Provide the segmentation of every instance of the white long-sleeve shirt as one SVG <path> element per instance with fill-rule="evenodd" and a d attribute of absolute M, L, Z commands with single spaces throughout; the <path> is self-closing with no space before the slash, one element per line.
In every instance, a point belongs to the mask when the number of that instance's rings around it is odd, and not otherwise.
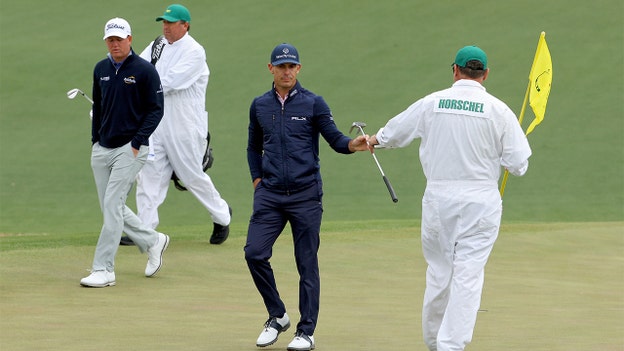
<path fill-rule="evenodd" d="M 482 180 L 498 182 L 502 165 L 515 175 L 522 175 L 526 172 L 531 149 L 515 115 L 505 103 L 488 93 L 480 83 L 472 80 L 458 80 L 450 88 L 433 93 L 417 101 L 389 121 L 375 136 L 381 147 L 405 147 L 417 138 L 421 138 L 419 154 L 424 173 L 428 181 L 458 181 Z"/>

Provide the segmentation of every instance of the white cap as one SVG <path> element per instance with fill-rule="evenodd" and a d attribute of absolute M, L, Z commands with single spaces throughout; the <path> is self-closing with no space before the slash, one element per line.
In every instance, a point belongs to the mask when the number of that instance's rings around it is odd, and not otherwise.
<path fill-rule="evenodd" d="M 131 35 L 131 28 L 128 22 L 121 18 L 113 18 L 107 22 L 104 28 L 104 35 L 103 39 L 105 39 L 112 36 L 116 36 L 124 39 Z"/>

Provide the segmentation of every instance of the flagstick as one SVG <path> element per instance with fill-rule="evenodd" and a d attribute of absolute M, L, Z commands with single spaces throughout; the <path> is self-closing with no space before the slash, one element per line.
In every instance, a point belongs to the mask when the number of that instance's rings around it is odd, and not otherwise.
<path fill-rule="evenodd" d="M 532 95 L 531 85 L 534 81 L 537 89 L 537 83 L 540 76 L 545 73 L 552 74 L 552 63 L 545 39 L 545 32 L 542 30 L 536 51 L 529 75 L 529 81 L 522 108 L 519 118 L 519 124 L 522 125 L 522 123 L 526 107 L 530 95 Z M 543 106 L 540 106 L 539 116 L 536 107 L 532 105 L 533 111 L 536 115 L 536 119 L 529 125 L 525 133 L 526 137 L 533 129 L 536 125 L 540 123 L 544 116 L 546 102 L 544 101 Z M 506 168 L 501 184 L 500 191 L 501 199 L 504 194 L 505 188 L 509 173 L 509 172 Z M 548 76 L 546 81 L 548 85 L 546 92 L 546 101 L 550 91 L 550 87 L 552 76 Z M 539 64 L 539 68 L 546 70 L 536 77 L 534 71 L 537 62 Z M 538 60 L 543 57 L 547 57 L 548 61 L 544 63 L 544 60 Z M 544 48 L 547 56 L 541 56 L 542 52 Z M 540 89 L 538 87 L 537 92 L 539 93 Z"/>
<path fill-rule="evenodd" d="M 531 82 L 529 81 L 525 95 L 525 96 L 521 111 L 518 120 L 521 127 L 524 116 L 529 95 L 530 87 Z M 503 197 L 505 188 L 506 187 L 506 183 L 509 176 L 509 172 L 506 168 L 505 170 L 503 178 L 503 179 L 501 183 L 500 192 L 501 198 Z"/>

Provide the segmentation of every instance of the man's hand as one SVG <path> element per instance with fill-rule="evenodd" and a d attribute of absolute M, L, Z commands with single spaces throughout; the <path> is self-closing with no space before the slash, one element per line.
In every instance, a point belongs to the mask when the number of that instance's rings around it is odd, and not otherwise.
<path fill-rule="evenodd" d="M 254 190 L 260 182 L 261 180 L 261 178 L 256 178 L 255 180 L 254 178 L 253 184 Z"/>
<path fill-rule="evenodd" d="M 139 151 L 140 150 L 138 150 L 133 147 L 131 147 L 132 151 L 134 155 L 134 157 L 136 157 Z"/>
<path fill-rule="evenodd" d="M 368 140 L 368 146 L 371 153 L 375 152 L 374 151 L 374 146 L 379 144 L 379 142 L 377 140 L 376 135 L 372 135 Z"/>
<path fill-rule="evenodd" d="M 369 149 L 368 144 L 368 140 L 369 136 L 367 135 L 360 135 L 355 138 L 351 140 L 350 141 L 348 147 L 351 152 L 361 151 L 365 151 Z"/>

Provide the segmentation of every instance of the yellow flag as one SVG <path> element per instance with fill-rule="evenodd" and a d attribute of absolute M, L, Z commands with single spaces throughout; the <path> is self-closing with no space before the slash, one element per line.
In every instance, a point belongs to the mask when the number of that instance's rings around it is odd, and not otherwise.
<path fill-rule="evenodd" d="M 529 76 L 530 84 L 529 103 L 534 113 L 535 117 L 527 129 L 526 136 L 543 120 L 547 102 L 551 88 L 552 76 L 552 63 L 551 56 L 545 38 L 545 32 L 541 32 L 536 52 Z"/>

